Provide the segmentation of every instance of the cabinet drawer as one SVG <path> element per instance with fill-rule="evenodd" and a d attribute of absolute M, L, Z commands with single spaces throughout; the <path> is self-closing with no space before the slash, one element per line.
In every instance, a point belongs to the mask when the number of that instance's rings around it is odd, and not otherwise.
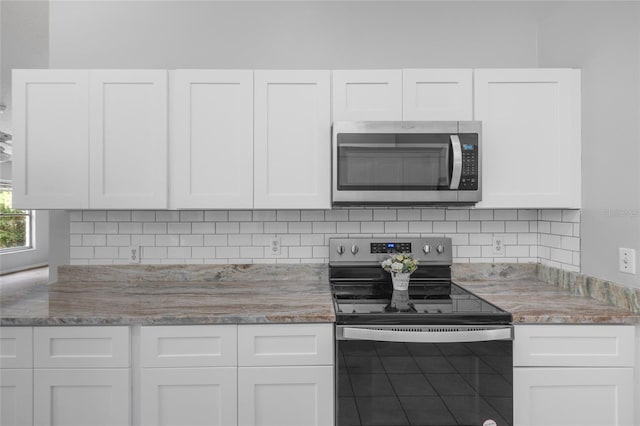
<path fill-rule="evenodd" d="M 0 327 L 0 368 L 33 368 L 32 345 L 32 327 Z"/>
<path fill-rule="evenodd" d="M 519 325 L 515 327 L 514 354 L 514 366 L 572 366 L 579 367 L 583 366 L 602 367 L 634 367 L 634 326 L 596 325 Z"/>
<path fill-rule="evenodd" d="M 285 325 L 263 324 L 259 325 L 238 325 L 238 366 L 245 366 L 309 365 L 332 365 L 334 355 L 333 324 L 289 324 Z"/>
<path fill-rule="evenodd" d="M 196 367 L 233 366 L 237 365 L 237 325 L 199 325 L 197 326 L 155 326 L 141 327 L 141 361 L 143 367 Z"/>
<path fill-rule="evenodd" d="M 34 368 L 117 368 L 130 367 L 130 336 L 128 327 L 118 326 L 95 327 L 65 326 L 61 327 L 34 327 Z"/>

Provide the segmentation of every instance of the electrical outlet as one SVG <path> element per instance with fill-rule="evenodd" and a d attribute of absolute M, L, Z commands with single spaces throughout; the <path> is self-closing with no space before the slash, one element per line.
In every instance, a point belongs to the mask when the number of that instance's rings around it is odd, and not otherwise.
<path fill-rule="evenodd" d="M 505 249 L 504 242 L 502 237 L 493 236 L 492 239 L 492 255 L 496 257 L 504 257 L 505 255 Z"/>
<path fill-rule="evenodd" d="M 141 255 L 140 250 L 141 250 L 140 246 L 129 246 L 128 251 L 128 262 L 131 264 L 139 264 L 140 262 Z"/>
<path fill-rule="evenodd" d="M 270 247 L 269 248 L 269 252 L 271 256 L 280 256 L 281 254 L 281 241 L 279 237 L 274 237 L 271 241 Z"/>
<path fill-rule="evenodd" d="M 635 262 L 636 256 L 635 249 L 623 248 L 619 248 L 619 271 L 624 273 L 635 274 L 636 270 Z"/>

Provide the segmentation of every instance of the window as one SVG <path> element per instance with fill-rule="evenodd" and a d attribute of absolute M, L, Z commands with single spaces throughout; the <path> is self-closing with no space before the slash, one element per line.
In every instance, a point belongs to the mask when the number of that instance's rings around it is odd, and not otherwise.
<path fill-rule="evenodd" d="M 29 249 L 33 247 L 32 240 L 32 212 L 29 210 L 16 210 L 12 208 L 12 196 L 11 187 L 5 183 L 0 183 L 0 252 L 8 252 Z"/>

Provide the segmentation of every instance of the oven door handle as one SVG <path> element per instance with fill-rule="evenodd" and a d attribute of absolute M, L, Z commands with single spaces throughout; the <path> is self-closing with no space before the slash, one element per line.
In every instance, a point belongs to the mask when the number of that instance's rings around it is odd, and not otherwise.
<path fill-rule="evenodd" d="M 435 329 L 431 332 L 428 327 L 424 327 L 428 331 L 407 331 L 403 330 L 349 327 L 339 327 L 338 338 L 345 340 L 361 340 L 395 342 L 422 343 L 446 343 L 475 342 L 501 340 L 513 340 L 513 326 L 472 329 L 464 329 L 456 330 L 455 326 L 444 329 Z"/>

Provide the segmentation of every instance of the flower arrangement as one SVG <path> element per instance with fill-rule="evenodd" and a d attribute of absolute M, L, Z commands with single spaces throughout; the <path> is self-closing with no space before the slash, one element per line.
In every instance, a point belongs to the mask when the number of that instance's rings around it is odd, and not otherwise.
<path fill-rule="evenodd" d="M 418 265 L 418 260 L 413 258 L 411 254 L 401 253 L 403 254 L 394 254 L 385 259 L 381 264 L 382 268 L 387 271 L 393 274 L 398 273 L 412 273 L 417 269 Z"/>

